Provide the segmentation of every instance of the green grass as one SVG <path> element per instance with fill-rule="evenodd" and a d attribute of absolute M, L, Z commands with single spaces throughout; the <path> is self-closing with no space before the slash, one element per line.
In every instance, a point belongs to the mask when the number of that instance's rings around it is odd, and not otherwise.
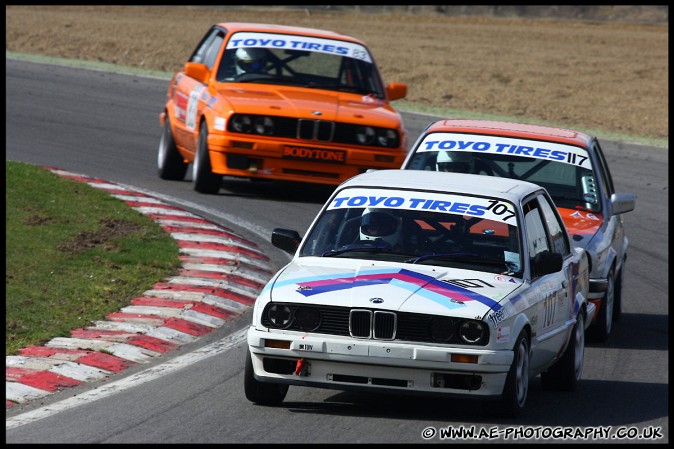
<path fill-rule="evenodd" d="M 23 346 L 43 344 L 55 337 L 70 336 L 70 330 L 87 326 L 124 306 L 155 284 L 176 273 L 180 265 L 177 242 L 156 223 L 106 192 L 77 181 L 66 179 L 39 167 L 6 160 L 6 355 L 16 354 Z"/>

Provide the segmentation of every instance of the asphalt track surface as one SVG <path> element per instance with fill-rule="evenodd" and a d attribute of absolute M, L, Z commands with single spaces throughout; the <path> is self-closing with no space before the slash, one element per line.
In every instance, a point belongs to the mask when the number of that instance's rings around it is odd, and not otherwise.
<path fill-rule="evenodd" d="M 140 364 L 106 380 L 59 391 L 29 406 L 7 409 L 6 443 L 391 443 L 449 442 L 436 435 L 427 441 L 421 437 L 425 428 L 485 431 L 481 439 L 465 439 L 461 442 L 572 442 L 562 438 L 544 438 L 552 430 L 586 433 L 588 442 L 668 442 L 668 149 L 605 141 L 603 145 L 618 191 L 637 193 L 637 210 L 624 216 L 630 242 L 623 315 L 607 344 L 588 344 L 582 384 L 575 393 L 542 392 L 538 379 L 533 379 L 525 412 L 517 421 L 494 419 L 476 403 L 350 393 L 293 387 L 281 407 L 259 407 L 248 402 L 243 395 L 244 330 L 250 320 L 246 314 L 156 360 Z M 6 60 L 6 159 L 53 167 L 132 188 L 213 222 L 256 244 L 268 257 L 272 271 L 289 261 L 286 255 L 268 243 L 273 227 L 293 228 L 303 233 L 331 191 L 327 189 L 226 179 L 218 195 L 201 195 L 193 191 L 189 178 L 182 182 L 161 181 L 156 175 L 156 150 L 160 133 L 158 118 L 168 81 L 164 80 Z M 434 117 L 404 114 L 405 123 L 412 141 Z M 43 412 L 38 419 L 24 419 L 34 413 Z"/>

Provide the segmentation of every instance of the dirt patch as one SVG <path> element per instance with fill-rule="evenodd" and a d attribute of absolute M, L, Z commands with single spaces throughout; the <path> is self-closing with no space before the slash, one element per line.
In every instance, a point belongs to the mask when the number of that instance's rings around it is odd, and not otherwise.
<path fill-rule="evenodd" d="M 300 10 L 189 7 L 96 6 L 6 6 L 6 50 L 110 63 L 169 72 L 178 71 L 211 24 L 228 21 L 261 22 L 327 29 L 360 38 L 368 44 L 387 83 L 397 81 L 409 84 L 408 98 L 393 104 L 402 107 L 408 105 L 508 116 L 515 119 L 540 120 L 583 130 L 596 130 L 663 139 L 668 137 L 668 24 L 621 23 L 434 14 L 424 10 L 414 14 L 397 11 L 384 14 Z"/>
<path fill-rule="evenodd" d="M 29 226 L 39 226 L 48 224 L 53 222 L 55 220 L 51 217 L 50 217 L 38 214 L 33 214 L 35 215 L 28 216 L 25 221 L 26 225 Z"/>
<path fill-rule="evenodd" d="M 59 251 L 71 254 L 78 254 L 85 251 L 99 246 L 103 247 L 107 250 L 115 250 L 111 241 L 116 238 L 124 236 L 136 231 L 141 228 L 138 224 L 129 221 L 110 219 L 105 219 L 100 221 L 100 227 L 93 231 L 82 231 L 73 239 L 63 244 L 58 247 Z"/>

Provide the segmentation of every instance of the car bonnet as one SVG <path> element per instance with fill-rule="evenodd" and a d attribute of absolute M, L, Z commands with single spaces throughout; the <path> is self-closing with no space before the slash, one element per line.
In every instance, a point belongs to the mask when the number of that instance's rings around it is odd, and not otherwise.
<path fill-rule="evenodd" d="M 583 247 L 587 246 L 594 235 L 596 234 L 603 222 L 603 214 L 558 207 L 558 211 L 568 231 L 569 235 L 576 245 Z"/>
<path fill-rule="evenodd" d="M 358 307 L 469 318 L 481 318 L 491 310 L 499 310 L 502 306 L 501 301 L 523 284 L 522 280 L 504 275 L 452 268 L 371 261 L 366 260 L 307 257 L 297 259 L 289 264 L 266 288 L 272 301 L 349 307 L 354 308 Z"/>
<path fill-rule="evenodd" d="M 230 109 L 238 113 L 283 115 L 306 118 L 350 122 L 354 120 L 362 121 L 364 113 L 372 120 L 376 120 L 379 126 L 395 127 L 399 125 L 399 114 L 389 105 L 385 101 L 370 96 L 326 91 L 324 90 L 272 85 L 253 85 L 221 88 L 219 92 L 222 100 L 229 103 L 225 109 Z"/>

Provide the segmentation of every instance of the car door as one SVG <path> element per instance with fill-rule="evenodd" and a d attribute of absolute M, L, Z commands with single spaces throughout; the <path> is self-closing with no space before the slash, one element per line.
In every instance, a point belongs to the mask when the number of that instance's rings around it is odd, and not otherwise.
<path fill-rule="evenodd" d="M 551 200 L 544 193 L 539 193 L 524 204 L 525 237 L 527 242 L 532 270 L 531 290 L 535 295 L 534 304 L 532 345 L 533 351 L 531 366 L 535 370 L 549 362 L 562 353 L 570 334 L 573 309 L 572 287 L 570 277 L 574 271 L 578 271 L 578 264 L 571 252 L 568 237 L 562 222 Z M 533 269 L 533 258 L 544 250 L 561 254 L 563 261 L 562 269 L 557 272 L 538 275 Z"/>
<path fill-rule="evenodd" d="M 611 246 L 619 257 L 626 251 L 623 221 L 623 215 L 611 215 L 610 205 L 611 196 L 615 193 L 615 189 L 608 165 L 598 141 L 595 140 L 593 144 L 593 151 L 596 158 L 594 170 L 598 173 L 598 179 L 600 184 L 601 192 L 602 215 L 607 225 L 598 231 L 605 234 L 604 238 L 610 240 L 606 244 L 601 246 Z M 608 273 L 603 273 L 604 276 Z"/>
<path fill-rule="evenodd" d="M 199 125 L 198 119 L 206 105 L 205 100 L 210 97 L 207 92 L 205 83 L 189 76 L 185 72 L 181 72 L 177 78 L 173 95 L 175 110 L 174 137 L 177 145 L 186 149 L 190 152 L 194 152 L 198 143 Z M 202 63 L 212 70 L 223 46 L 225 31 L 215 26 L 205 36 L 195 50 L 188 62 Z"/>

